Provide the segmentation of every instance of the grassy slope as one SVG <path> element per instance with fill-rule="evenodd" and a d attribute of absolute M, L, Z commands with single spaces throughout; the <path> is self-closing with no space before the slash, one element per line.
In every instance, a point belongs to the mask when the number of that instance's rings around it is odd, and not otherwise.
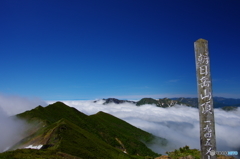
<path fill-rule="evenodd" d="M 88 116 L 80 112 L 74 108 L 68 106 L 63 103 L 59 102 L 57 102 L 55 103 L 50 105 L 44 108 L 45 107 L 40 106 L 36 107 L 36 108 L 17 115 L 17 117 L 23 118 L 29 120 L 27 121 L 31 122 L 36 119 L 39 119 L 46 122 L 46 124 L 50 124 L 54 123 L 63 118 L 67 119 L 70 121 L 74 121 L 74 123 L 79 124 L 83 124 L 86 122 L 84 121 Z"/>
<path fill-rule="evenodd" d="M 132 158 L 121 151 L 109 145 L 97 137 L 93 134 L 88 132 L 76 125 L 72 123 L 65 119 L 61 119 L 55 123 L 51 124 L 45 128 L 42 128 L 46 131 L 36 132 L 31 139 L 34 140 L 29 140 L 31 143 L 36 140 L 37 137 L 40 140 L 45 140 L 43 139 L 48 138 L 47 142 L 44 145 L 45 148 L 43 148 L 37 154 L 36 151 L 24 151 L 11 152 L 0 154 L 0 158 L 9 157 L 14 154 L 15 158 L 33 158 L 37 157 L 37 155 L 41 156 L 42 155 L 46 157 L 50 157 L 55 158 L 57 155 L 59 159 L 59 152 L 63 152 L 75 156 L 79 156 L 83 158 L 89 158 L 94 159 L 100 158 L 104 159 L 111 158 L 120 158 L 118 159 L 124 158 L 128 159 Z M 29 152 L 28 156 L 24 153 Z M 38 145 L 40 143 L 34 143 Z"/>
<path fill-rule="evenodd" d="M 182 157 L 186 157 L 190 155 L 194 158 L 196 159 L 200 159 L 201 158 L 200 153 L 200 151 L 196 149 L 190 149 L 189 146 L 184 146 L 186 147 L 179 148 L 177 151 L 177 149 L 172 152 L 167 152 L 168 156 L 172 158 L 173 159 L 178 159 Z"/>
<path fill-rule="evenodd" d="M 94 121 L 98 121 L 98 124 L 96 125 L 98 130 L 104 130 L 104 129 L 109 132 L 107 133 L 102 134 L 102 138 L 108 143 L 115 147 L 119 147 L 122 149 L 127 149 L 128 154 L 137 154 L 145 156 L 149 155 L 150 156 L 157 156 L 157 154 L 153 154 L 152 151 L 147 148 L 143 142 L 146 143 L 150 142 L 155 138 L 153 135 L 146 132 L 129 124 L 126 122 L 113 116 L 103 112 L 98 113 L 90 116 L 89 118 Z M 122 141 L 121 142 L 120 144 L 118 140 Z M 167 140 L 163 139 L 161 140 L 165 141 Z M 97 133 L 101 134 L 100 132 Z M 107 126 L 107 128 L 104 127 Z"/>
<path fill-rule="evenodd" d="M 143 98 L 135 104 L 138 106 L 139 106 L 147 104 L 154 104 L 158 107 L 162 107 L 164 108 L 175 105 L 176 104 L 184 104 L 179 101 L 166 98 L 160 99 L 156 99 L 158 100 L 151 98 Z"/>
<path fill-rule="evenodd" d="M 83 158 L 113 158 L 120 158 L 117 156 L 123 156 L 126 158 L 130 158 L 121 151 L 109 145 L 97 137 L 93 134 L 66 120 L 67 119 L 63 119 L 57 122 L 57 124 L 58 124 L 56 132 L 57 136 L 60 140 L 60 142 L 57 148 L 57 150 L 71 154 L 75 156 L 80 156 Z"/>
<path fill-rule="evenodd" d="M 140 106 L 146 104 L 154 104 L 158 105 L 158 104 L 157 100 L 150 98 L 143 98 L 135 104 L 138 106 Z"/>
<path fill-rule="evenodd" d="M 26 149 L 18 149 L 14 151 L 9 151 L 2 153 L 0 153 L 0 158 L 3 159 L 82 159 L 82 158 L 70 155 L 65 153 L 54 151 L 44 150 Z"/>
<path fill-rule="evenodd" d="M 150 142 L 154 137 L 154 136 L 123 121 L 113 116 L 106 113 L 100 112 L 94 115 L 88 116 L 78 111 L 74 108 L 69 107 L 60 102 L 58 102 L 44 108 L 40 106 L 30 111 L 17 115 L 20 118 L 28 120 L 28 122 L 32 123 L 37 121 L 45 124 L 45 126 L 39 130 L 29 138 L 20 143 L 30 143 L 34 141 L 52 146 L 46 149 L 53 151 L 58 151 L 85 158 L 143 158 L 139 156 L 152 156 L 154 157 L 159 156 L 146 147 L 141 141 Z M 126 149 L 128 155 L 122 152 Z"/>

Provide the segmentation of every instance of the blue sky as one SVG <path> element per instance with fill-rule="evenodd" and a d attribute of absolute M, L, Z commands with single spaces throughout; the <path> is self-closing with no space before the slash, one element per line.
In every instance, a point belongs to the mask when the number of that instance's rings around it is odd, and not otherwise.
<path fill-rule="evenodd" d="M 240 33 L 240 0 L 225 1 L 165 0 L 153 0 L 149 1 L 143 0 L 95 0 L 83 1 L 73 0 L 69 1 L 63 0 L 41 0 L 37 1 L 27 0 L 16 1 L 12 0 L 0 0 L 0 7 L 0 72 L 1 76 L 0 89 L 0 94 L 11 94 L 29 97 L 38 97 L 45 100 L 90 99 L 114 97 L 124 99 L 130 99 L 146 97 L 162 98 L 167 97 L 197 97 L 197 91 L 194 52 L 194 42 L 201 37 L 209 41 L 209 46 L 213 87 L 213 96 L 240 98 L 240 75 L 239 71 L 240 47 L 239 41 Z"/>

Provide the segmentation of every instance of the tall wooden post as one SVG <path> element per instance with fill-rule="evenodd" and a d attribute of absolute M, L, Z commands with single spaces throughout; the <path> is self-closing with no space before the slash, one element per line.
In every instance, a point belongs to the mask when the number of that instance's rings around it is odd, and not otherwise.
<path fill-rule="evenodd" d="M 216 159 L 216 155 L 214 155 L 214 151 L 216 151 L 215 127 L 214 114 L 213 104 L 212 93 L 212 86 L 210 67 L 210 61 L 208 47 L 208 41 L 203 39 L 198 39 L 194 44 L 195 51 L 196 71 L 197 75 L 198 93 L 198 105 L 199 109 L 200 125 L 200 133 L 201 155 L 201 159 Z"/>

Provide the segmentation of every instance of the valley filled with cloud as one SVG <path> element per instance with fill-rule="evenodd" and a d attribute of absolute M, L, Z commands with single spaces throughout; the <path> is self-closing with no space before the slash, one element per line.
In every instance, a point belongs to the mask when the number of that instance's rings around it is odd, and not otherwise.
<path fill-rule="evenodd" d="M 176 105 L 172 107 L 164 108 L 158 107 L 154 105 L 147 104 L 140 106 L 130 103 L 117 104 L 113 103 L 103 104 L 104 100 L 81 100 L 63 101 L 66 105 L 73 107 L 87 115 L 91 115 L 102 111 L 108 113 L 121 119 L 141 129 L 160 137 L 166 138 L 169 144 L 165 147 L 159 147 L 156 140 L 156 144 L 146 145 L 156 152 L 163 154 L 167 151 L 172 151 L 186 145 L 190 146 L 190 148 L 200 148 L 199 133 L 199 112 L 197 108 L 189 107 L 180 105 Z M 0 138 L 1 143 L 0 145 L 1 151 L 15 142 L 23 135 L 23 129 L 26 124 L 22 121 L 18 121 L 12 117 L 17 114 L 34 108 L 39 105 L 46 106 L 57 101 L 42 101 L 38 99 L 27 99 L 22 97 L 12 96 L 0 96 L 0 121 L 2 128 Z M 235 111 L 230 111 L 228 112 L 221 109 L 214 109 L 215 117 L 217 151 L 227 151 L 234 150 L 236 151 L 240 149 L 240 140 L 239 136 L 240 128 L 240 110 L 239 108 Z M 15 135 L 15 138 L 11 137 Z"/>
<path fill-rule="evenodd" d="M 82 112 L 88 115 L 91 115 L 101 111 L 111 114 L 137 127 L 153 134 L 157 136 L 166 138 L 169 142 L 168 146 L 163 149 L 159 149 L 158 145 L 147 145 L 150 147 L 156 152 L 160 153 L 164 153 L 167 151 L 171 151 L 180 147 L 187 145 L 193 148 L 200 149 L 200 142 L 199 138 L 200 134 L 199 125 L 199 113 L 197 108 L 195 108 L 177 105 L 173 107 L 165 108 L 157 107 L 154 105 L 147 105 L 137 106 L 134 104 L 129 103 L 119 104 L 111 103 L 104 105 L 104 100 L 99 100 L 95 103 L 90 100 L 85 101 L 62 101 L 66 104 L 77 109 Z M 237 111 L 227 112 L 220 109 L 215 109 L 215 119 L 217 150 L 220 151 L 239 150 L 240 146 L 240 140 L 239 136 L 240 128 L 240 110 L 238 107 Z M 53 103 L 53 101 L 49 101 L 48 103 Z"/>

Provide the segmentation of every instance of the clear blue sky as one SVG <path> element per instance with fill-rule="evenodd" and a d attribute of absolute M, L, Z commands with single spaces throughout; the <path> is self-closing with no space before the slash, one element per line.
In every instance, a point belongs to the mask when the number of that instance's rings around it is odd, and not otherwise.
<path fill-rule="evenodd" d="M 213 96 L 240 98 L 240 9 L 240 0 L 234 0 L 224 1 L 210 0 L 199 1 L 195 0 L 96 0 L 79 0 L 23 0 L 19 1 L 13 0 L 0 0 L 0 73 L 1 77 L 0 88 L 0 94 L 11 94 L 29 97 L 38 97 L 46 100 L 67 99 L 90 99 L 114 97 L 127 99 L 147 96 L 150 97 L 197 96 L 194 49 L 193 43 L 199 38 L 203 38 L 209 41 L 209 46 L 213 87 Z"/>

